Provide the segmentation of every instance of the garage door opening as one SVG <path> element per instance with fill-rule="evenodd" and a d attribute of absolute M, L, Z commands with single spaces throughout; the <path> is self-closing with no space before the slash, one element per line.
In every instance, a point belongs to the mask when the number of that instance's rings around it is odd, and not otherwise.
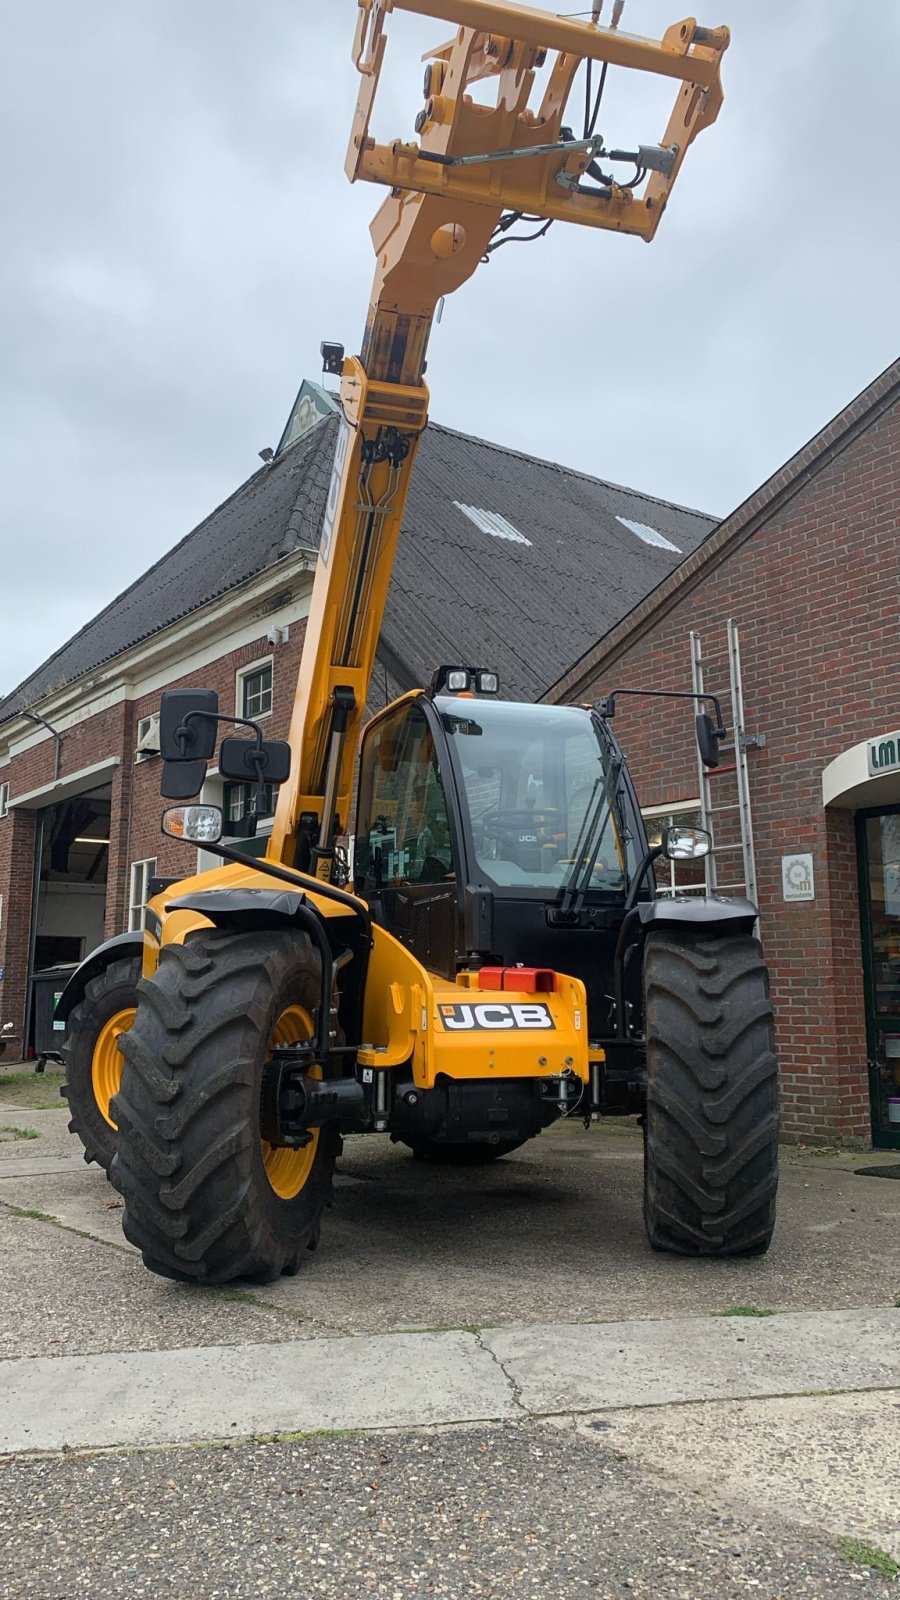
<path fill-rule="evenodd" d="M 107 784 L 63 800 L 40 811 L 37 817 L 34 912 L 33 916 L 32 981 L 41 986 L 40 974 L 77 964 L 103 941 L 107 888 L 110 830 L 111 786 Z M 31 1005 L 27 1038 L 29 1053 L 46 1048 L 47 1040 L 36 1038 L 37 1006 Z"/>

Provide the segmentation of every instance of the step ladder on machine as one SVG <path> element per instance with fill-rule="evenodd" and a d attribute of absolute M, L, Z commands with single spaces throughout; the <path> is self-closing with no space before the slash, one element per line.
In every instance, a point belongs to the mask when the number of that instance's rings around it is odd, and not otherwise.
<path fill-rule="evenodd" d="M 748 734 L 745 730 L 738 627 L 734 619 L 728 619 L 726 626 L 727 666 L 731 699 L 733 742 L 723 742 L 719 749 L 733 753 L 733 762 L 711 769 L 704 766 L 698 754 L 698 767 L 701 825 L 711 835 L 712 847 L 705 859 L 706 894 L 745 895 L 755 906 L 758 902 L 747 754 L 748 748 L 765 746 L 765 734 Z M 690 635 L 692 689 L 698 697 L 705 693 L 705 672 L 715 671 L 717 678 L 725 663 L 703 654 L 699 634 L 692 631 Z M 723 780 L 734 776 L 734 789 L 726 790 Z M 705 708 L 699 698 L 695 702 L 695 711 L 699 715 Z"/>

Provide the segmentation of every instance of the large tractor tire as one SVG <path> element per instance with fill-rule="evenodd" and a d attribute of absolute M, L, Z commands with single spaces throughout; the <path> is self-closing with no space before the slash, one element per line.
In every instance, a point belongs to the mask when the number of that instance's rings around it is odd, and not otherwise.
<path fill-rule="evenodd" d="M 459 1168 L 472 1168 L 488 1164 L 509 1154 L 528 1141 L 523 1139 L 501 1140 L 493 1144 L 485 1140 L 466 1143 L 447 1143 L 427 1138 L 414 1139 L 404 1139 L 398 1142 L 406 1144 L 415 1159 L 428 1164 Z"/>
<path fill-rule="evenodd" d="M 767 975 L 759 943 L 749 935 L 726 936 L 695 942 L 673 932 L 652 931 L 645 942 L 644 966 L 647 1085 L 644 1216 L 651 1247 L 687 1255 L 722 1256 L 763 1254 L 773 1234 L 778 1170 L 777 1069 Z"/>
<path fill-rule="evenodd" d="M 240 1278 L 264 1282 L 297 1270 L 305 1251 L 317 1247 L 322 1210 L 330 1200 L 334 1165 L 341 1145 L 335 1124 L 313 1130 L 310 1142 L 302 1149 L 272 1148 L 260 1136 L 260 1107 L 264 1064 L 273 1048 L 310 1038 L 320 993 L 320 961 L 307 935 L 296 932 L 233 933 L 206 929 L 179 945 L 165 947 L 154 980 L 140 983 L 137 1017 L 123 1044 L 126 1068 L 112 1109 L 120 1132 L 110 1177 L 125 1199 L 123 1229 L 151 1271 L 176 1279 L 216 1284 Z"/>
<path fill-rule="evenodd" d="M 123 1064 L 120 1040 L 131 1027 L 136 1013 L 141 967 L 140 957 L 114 961 L 88 983 L 83 998 L 71 1012 L 62 1049 L 66 1070 L 66 1081 L 61 1090 L 72 1113 L 68 1128 L 82 1140 L 85 1162 L 95 1162 L 108 1172 L 116 1149 L 116 1124 L 109 1107 L 119 1088 Z"/>

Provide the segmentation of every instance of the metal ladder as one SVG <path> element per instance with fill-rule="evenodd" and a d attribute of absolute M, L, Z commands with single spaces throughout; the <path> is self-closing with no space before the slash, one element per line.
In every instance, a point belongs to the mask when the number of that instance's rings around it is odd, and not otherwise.
<path fill-rule="evenodd" d="M 702 827 L 710 833 L 713 848 L 705 859 L 706 891 L 709 896 L 719 893 L 742 894 L 757 905 L 757 886 L 747 756 L 748 748 L 765 746 L 765 735 L 748 735 L 745 729 L 738 626 L 730 617 L 726 624 L 728 668 L 732 714 L 733 744 L 724 743 L 720 748 L 734 753 L 734 764 L 711 769 L 704 766 L 698 753 L 697 759 Z M 705 692 L 704 669 L 709 663 L 702 653 L 700 635 L 692 630 L 690 637 L 692 688 L 698 697 Z M 731 774 L 735 776 L 737 799 L 727 803 L 713 798 L 712 782 Z M 744 877 L 719 883 L 719 861 L 724 856 L 740 857 Z M 699 699 L 694 704 L 698 715 L 706 708 Z"/>

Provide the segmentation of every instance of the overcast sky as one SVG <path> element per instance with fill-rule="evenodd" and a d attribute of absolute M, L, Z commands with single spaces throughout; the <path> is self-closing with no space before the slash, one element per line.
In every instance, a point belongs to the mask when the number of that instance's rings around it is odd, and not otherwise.
<path fill-rule="evenodd" d="M 0 261 L 0 693 L 9 690 L 255 470 L 259 448 L 276 443 L 302 377 L 319 377 L 321 338 L 358 350 L 373 267 L 367 224 L 383 195 L 345 180 L 342 163 L 358 81 L 349 58 L 356 0 L 32 0 L 3 9 L 0 116 L 3 240 Z M 654 245 L 558 224 L 541 243 L 505 248 L 449 301 L 428 353 L 434 419 L 720 516 L 729 511 L 896 356 L 900 226 L 895 155 L 900 9 L 894 0 L 717 0 L 698 20 L 733 28 L 723 70 L 726 98 L 718 123 L 693 145 Z M 378 133 L 408 137 L 421 102 L 421 50 L 448 35 L 448 26 L 395 15 L 390 23 L 393 65 Z M 611 74 L 600 126 L 610 146 L 660 138 L 674 91 L 661 80 L 633 87 L 633 74 Z M 653 36 L 682 14 L 676 0 L 627 0 L 623 26 Z"/>

